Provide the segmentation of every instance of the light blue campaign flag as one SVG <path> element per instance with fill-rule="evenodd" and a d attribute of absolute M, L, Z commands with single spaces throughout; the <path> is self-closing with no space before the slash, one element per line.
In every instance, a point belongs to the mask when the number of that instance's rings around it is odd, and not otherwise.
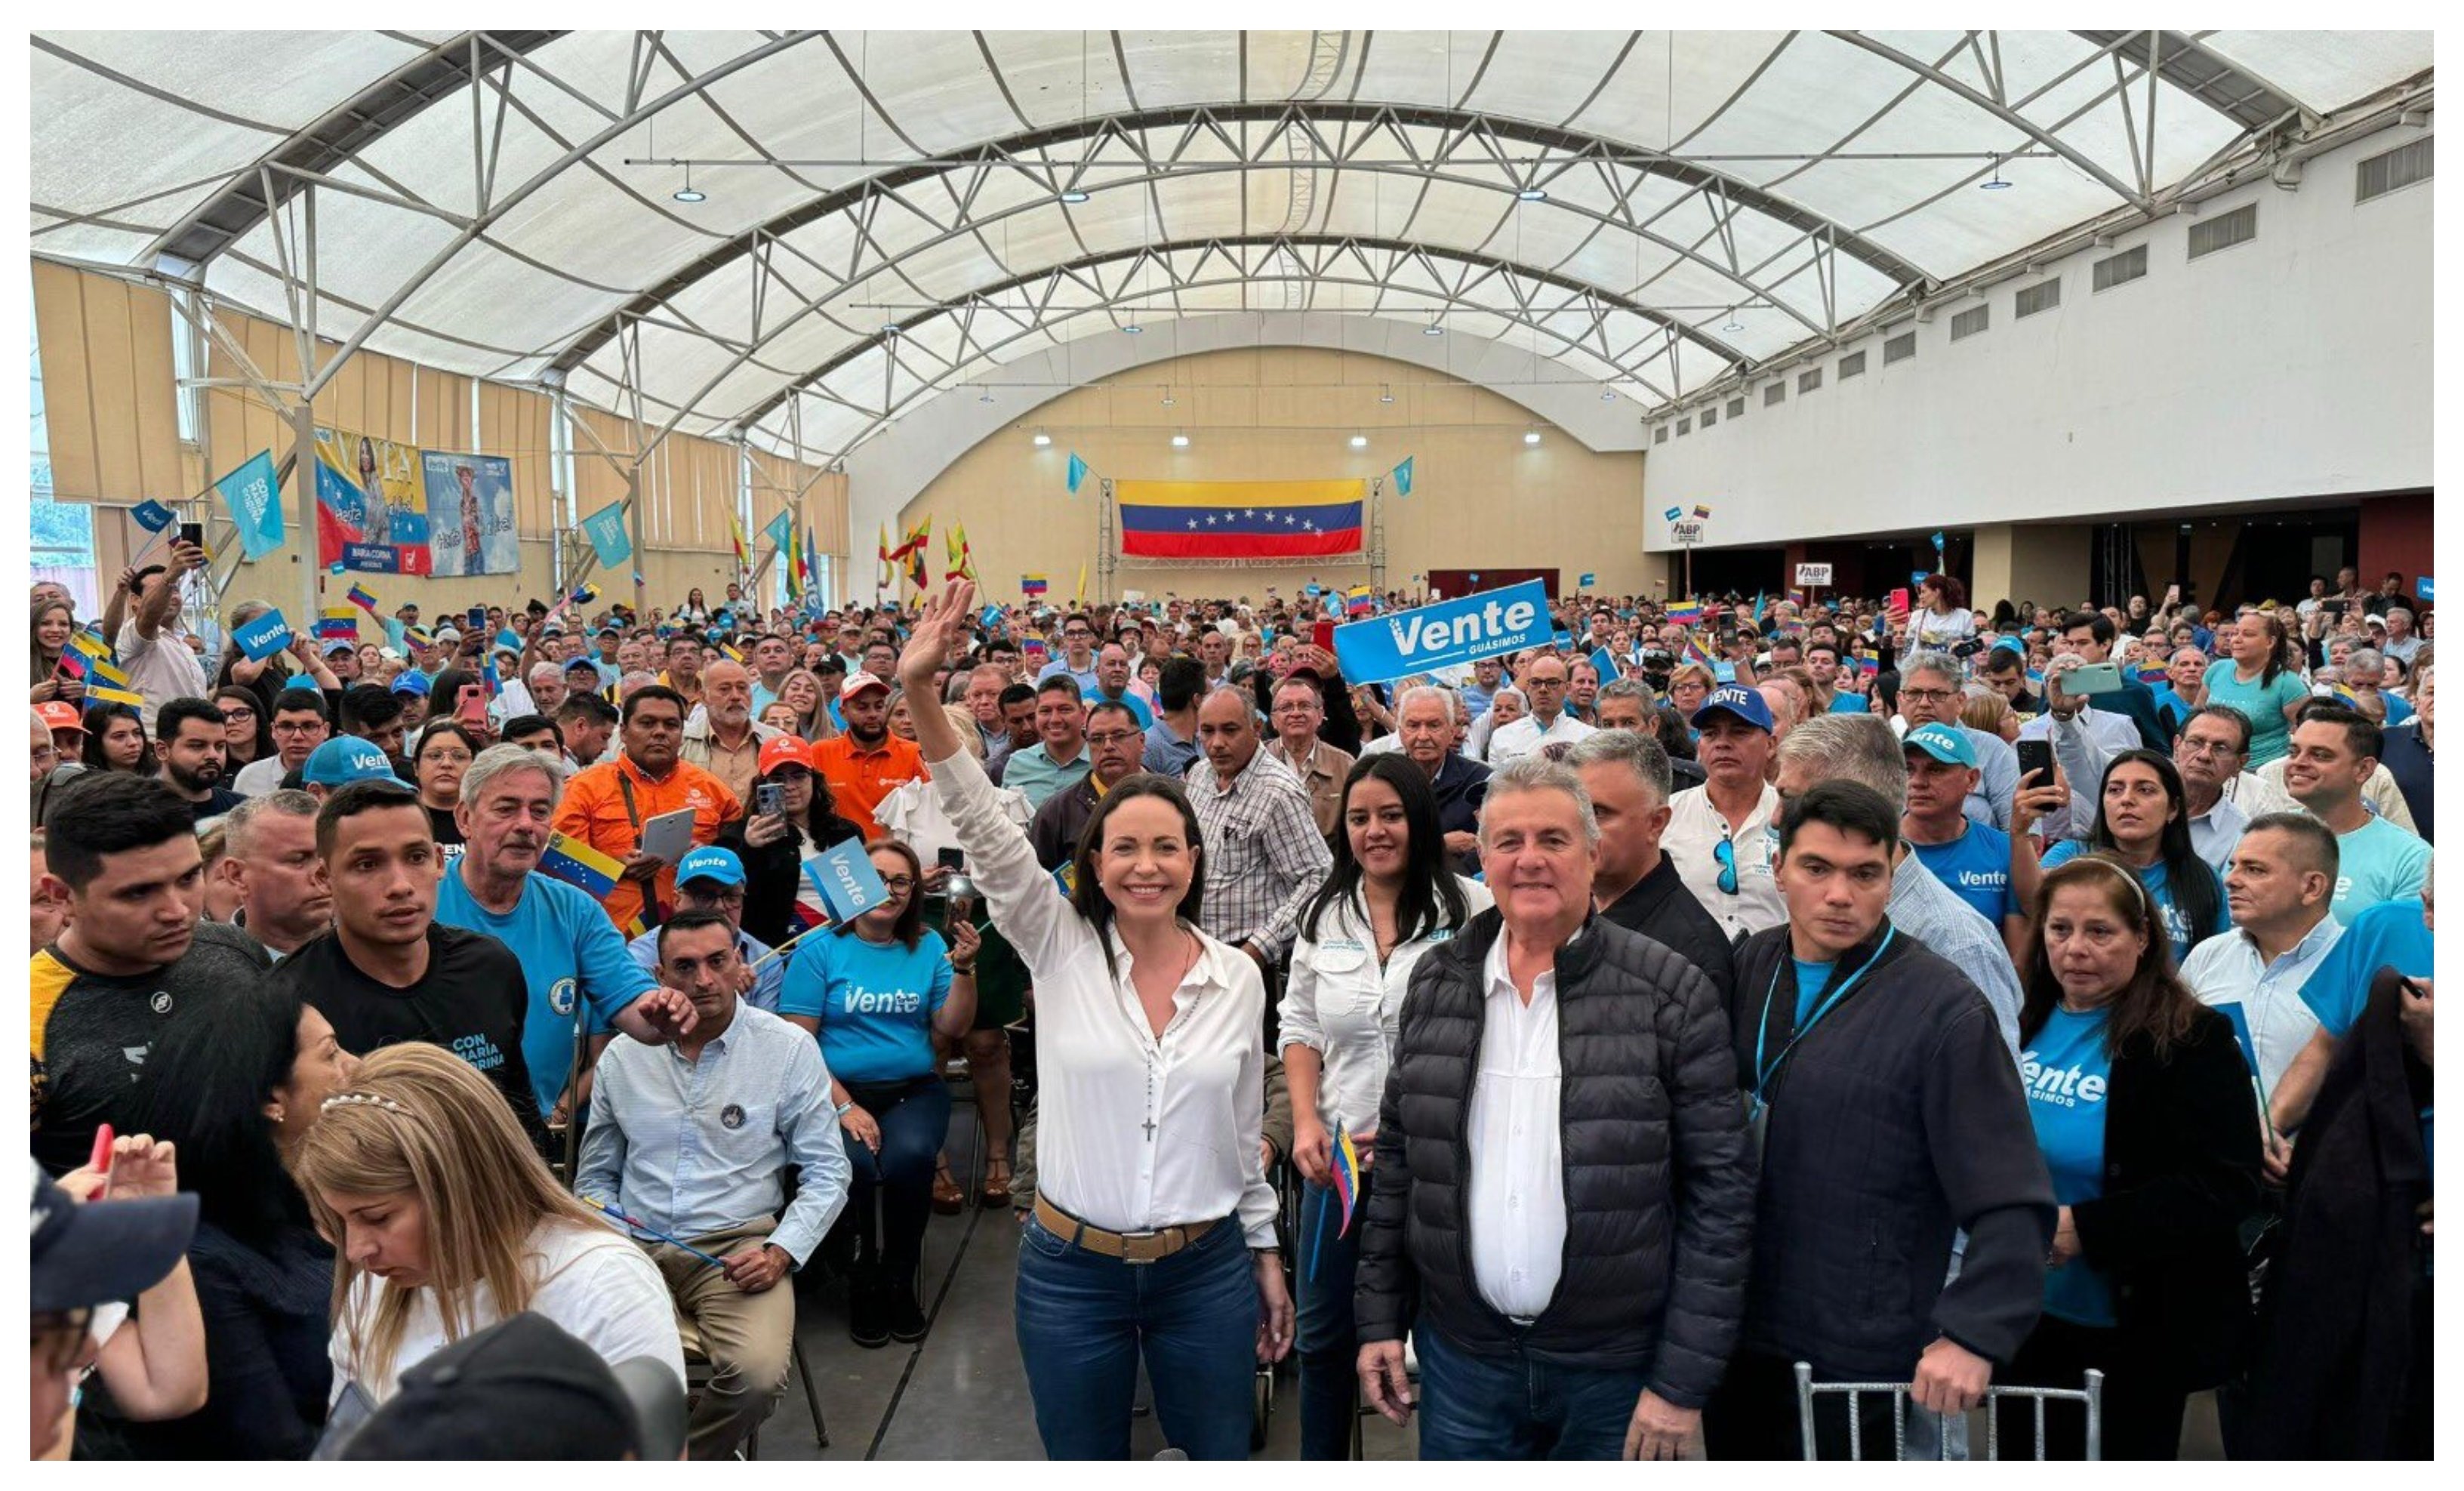
<path fill-rule="evenodd" d="M 774 549 L 783 552 L 789 547 L 793 532 L 793 514 L 782 511 L 764 527 L 763 535 L 770 539 Z"/>
<path fill-rule="evenodd" d="M 1943 553 L 1946 543 L 1946 537 L 1943 531 L 1936 531 L 1930 536 L 1932 545 L 1939 556 Z"/>
<path fill-rule="evenodd" d="M 601 567 L 613 570 L 632 556 L 622 502 L 611 504 L 583 518 L 583 528 Z"/>
<path fill-rule="evenodd" d="M 1603 683 L 1617 681 L 1621 675 L 1621 671 L 1613 653 L 1603 647 L 1595 648 L 1589 657 Z"/>
<path fill-rule="evenodd" d="M 2423 576 L 2416 580 L 2416 594 L 2418 599 L 2426 603 L 2434 603 L 2434 589 L 2432 577 Z"/>
<path fill-rule="evenodd" d="M 1343 676 L 1352 683 L 1379 683 L 1542 644 L 1553 633 L 1545 585 L 1537 580 L 1337 626 L 1333 632 L 1334 648 Z"/>
<path fill-rule="evenodd" d="M 803 871 L 816 890 L 832 924 L 844 927 L 863 912 L 883 904 L 888 898 L 886 887 L 872 865 L 863 840 L 851 839 L 804 862 Z"/>
<path fill-rule="evenodd" d="M 255 560 L 279 550 L 285 542 L 285 527 L 275 463 L 269 450 L 261 452 L 215 483 L 215 490 L 223 498 L 238 535 L 245 559 Z"/>
<path fill-rule="evenodd" d="M 1076 494 L 1089 471 L 1086 462 L 1073 450 L 1068 456 L 1067 470 L 1067 486 L 1069 494 Z"/>
<path fill-rule="evenodd" d="M 1406 457 L 1392 472 L 1398 496 L 1409 496 L 1412 491 L 1414 476 L 1414 457 Z"/>
<path fill-rule="evenodd" d="M 1921 587 L 1928 577 L 1929 572 L 1922 570 L 1911 571 L 1911 587 Z"/>
<path fill-rule="evenodd" d="M 1595 572 L 1585 572 L 1578 577 L 1578 587 L 1587 588 L 1594 586 L 1596 581 Z"/>
<path fill-rule="evenodd" d="M 280 609 L 273 609 L 232 629 L 231 636 L 249 661 L 262 661 L 291 644 L 294 634 Z"/>
<path fill-rule="evenodd" d="M 130 510 L 130 515 L 139 525 L 150 533 L 160 534 L 175 520 L 176 515 L 171 509 L 156 501 L 145 500 Z"/>

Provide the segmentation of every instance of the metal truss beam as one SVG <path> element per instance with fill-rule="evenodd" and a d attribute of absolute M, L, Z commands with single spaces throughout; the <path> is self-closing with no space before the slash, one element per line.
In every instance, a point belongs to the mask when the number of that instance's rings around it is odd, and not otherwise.
<path fill-rule="evenodd" d="M 957 173 L 1019 172 L 1049 193 L 1150 187 L 1155 181 L 1213 171 L 1288 170 L 1305 167 L 1389 171 L 1510 193 L 1520 183 L 1601 166 L 1673 180 L 1834 243 L 1838 251 L 1902 285 L 1922 281 L 1924 272 L 1853 230 L 1718 171 L 1619 141 L 1466 111 L 1329 100 L 1221 104 L 1097 117 L 1017 134 L 880 172 L 779 215 L 688 264 L 638 296 L 624 314 L 644 316 L 754 252 L 754 246 L 843 212 L 862 216 L 907 186 Z M 1440 131 L 1442 146 L 1418 167 L 1352 160 L 1375 134 L 1407 129 Z M 1125 162 L 1146 159 L 1152 169 L 1097 172 L 1036 159 L 1056 146 L 1086 146 L 1081 156 L 1092 156 L 1102 143 L 1120 147 Z M 1593 212 L 1555 200 L 1549 204 L 1641 235 L 1684 257 L 1699 258 L 1690 247 L 1651 235 L 1627 207 L 1628 189 L 1613 213 Z M 1444 169 L 1449 165 L 1493 167 L 1504 143 L 1560 155 L 1546 166 L 1514 165 L 1498 179 Z M 569 371 L 586 362 L 608 340 L 604 322 L 596 322 L 561 352 L 552 365 Z M 956 230 L 978 229 L 1016 211 L 1049 206 L 1042 200 L 979 219 L 961 209 Z M 1361 126 L 1343 149 L 1320 132 L 1325 125 Z M 1189 148 L 1201 141 L 1221 146 L 1232 159 L 1190 158 Z M 1158 163 L 1144 142 L 1149 135 L 1177 136 Z M 1735 271 L 1702 257 L 1704 266 L 1732 278 Z M 1264 123 L 1267 128 L 1236 139 L 1237 127 Z M 1294 138 L 1310 146 L 1298 160 L 1290 152 Z"/>
<path fill-rule="evenodd" d="M 2303 111 L 2298 101 L 2269 83 L 2221 57 L 2190 33 L 2176 32 L 2079 31 L 2077 35 L 2145 69 L 2152 62 L 2158 75 L 2167 82 L 2186 92 L 2251 132 L 2261 131 Z"/>
<path fill-rule="evenodd" d="M 233 174 L 229 183 L 151 243 L 138 261 L 150 264 L 163 254 L 200 266 L 260 226 L 274 209 L 304 185 L 357 158 L 388 131 L 413 118 L 431 105 L 474 83 L 474 42 L 481 68 L 501 56 L 521 57 L 566 33 L 559 31 L 469 33 L 433 48 L 293 134 L 250 169 Z"/>

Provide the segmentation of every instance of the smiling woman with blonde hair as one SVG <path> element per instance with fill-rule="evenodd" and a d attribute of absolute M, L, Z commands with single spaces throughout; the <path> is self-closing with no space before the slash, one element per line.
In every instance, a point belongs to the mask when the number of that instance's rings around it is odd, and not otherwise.
<path fill-rule="evenodd" d="M 294 1176 L 308 1197 L 319 1231 L 337 1247 L 332 1344 L 336 1423 L 388 1399 L 405 1370 L 454 1342 L 523 1310 L 544 1315 L 613 1363 L 652 1356 L 684 1373 L 671 1296 L 648 1255 L 561 1189 L 529 1145 L 502 1096 L 469 1063 L 438 1046 L 407 1042 L 368 1055 L 348 1085 L 326 1100 L 293 1161 Z"/>

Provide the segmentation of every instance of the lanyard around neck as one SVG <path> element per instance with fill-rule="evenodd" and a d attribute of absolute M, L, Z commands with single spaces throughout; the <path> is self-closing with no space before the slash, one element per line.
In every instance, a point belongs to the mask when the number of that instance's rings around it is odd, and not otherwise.
<path fill-rule="evenodd" d="M 1801 1027 L 1794 1031 L 1780 1052 L 1766 1064 L 1764 1059 L 1771 1008 L 1782 971 L 1789 965 L 1785 961 L 1775 968 L 1758 1026 L 1755 1063 L 1756 1082 L 1752 1097 L 1757 1107 L 1766 1105 L 1769 1085 L 1795 1048 L 1828 1014 L 1835 1010 L 1881 958 L 1896 936 L 1896 927 L 1889 928 L 1871 958 L 1845 980 L 1835 986 Z"/>

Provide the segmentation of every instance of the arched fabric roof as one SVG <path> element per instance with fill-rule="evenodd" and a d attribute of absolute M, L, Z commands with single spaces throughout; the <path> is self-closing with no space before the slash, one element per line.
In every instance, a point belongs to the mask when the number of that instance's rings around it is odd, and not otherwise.
<path fill-rule="evenodd" d="M 193 276 L 217 296 L 280 318 L 313 292 L 319 333 L 443 368 L 516 382 L 562 380 L 572 396 L 696 435 L 733 431 L 825 459 L 847 451 L 921 398 L 999 378 L 1003 362 L 1078 338 L 1229 311 L 1313 309 L 1424 318 L 1437 332 L 1494 340 L 1651 406 L 1851 323 L 1923 283 L 1953 277 L 2110 212 L 2153 207 L 2260 135 L 2291 134 L 2431 70 L 2430 33 L 2076 32 L 235 33 L 46 32 L 33 37 L 31 239 L 35 252 Z"/>

